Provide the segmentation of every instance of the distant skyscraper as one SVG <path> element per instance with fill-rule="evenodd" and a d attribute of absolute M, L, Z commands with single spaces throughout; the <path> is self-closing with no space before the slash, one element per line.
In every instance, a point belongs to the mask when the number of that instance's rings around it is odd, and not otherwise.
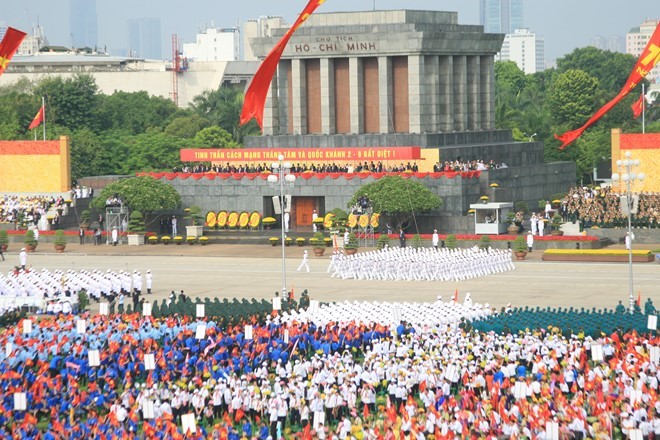
<path fill-rule="evenodd" d="M 156 18 L 141 18 L 128 20 L 129 36 L 129 54 L 136 57 L 150 59 L 162 59 L 161 28 L 160 19 Z"/>
<path fill-rule="evenodd" d="M 595 47 L 602 50 L 614 52 L 625 53 L 625 40 L 623 37 L 615 35 L 613 36 L 602 36 L 598 35 L 592 39 L 591 46 Z"/>
<path fill-rule="evenodd" d="M 97 26 L 96 0 L 70 0 L 70 29 L 72 46 L 76 48 L 88 47 L 94 49 L 98 45 Z"/>
<path fill-rule="evenodd" d="M 524 14 L 523 4 L 523 0 L 480 0 L 480 24 L 484 26 L 485 33 L 496 33 L 513 34 L 515 30 L 524 27 L 523 12 Z"/>
<path fill-rule="evenodd" d="M 639 57 L 644 49 L 655 29 L 660 22 L 660 19 L 647 19 L 638 27 L 633 28 L 626 34 L 626 53 Z M 646 77 L 649 81 L 657 84 L 660 83 L 660 65 L 657 65 Z"/>
<path fill-rule="evenodd" d="M 527 74 L 535 73 L 544 70 L 544 42 L 543 38 L 531 32 L 527 29 L 517 29 L 513 34 L 506 34 L 500 53 L 495 58 L 500 61 L 514 61 L 523 72 Z"/>

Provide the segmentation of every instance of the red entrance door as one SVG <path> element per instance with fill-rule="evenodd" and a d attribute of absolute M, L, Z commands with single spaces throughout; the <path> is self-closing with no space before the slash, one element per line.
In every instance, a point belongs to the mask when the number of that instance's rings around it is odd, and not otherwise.
<path fill-rule="evenodd" d="M 312 226 L 312 215 L 315 208 L 315 197 L 294 197 L 295 220 L 297 226 Z"/>

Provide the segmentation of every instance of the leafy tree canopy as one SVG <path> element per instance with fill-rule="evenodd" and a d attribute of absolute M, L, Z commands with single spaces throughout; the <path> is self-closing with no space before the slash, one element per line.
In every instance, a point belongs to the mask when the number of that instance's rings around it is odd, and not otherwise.
<path fill-rule="evenodd" d="M 169 123 L 165 129 L 165 133 L 166 135 L 182 139 L 193 139 L 200 130 L 209 126 L 210 124 L 209 120 L 198 115 L 192 115 L 175 118 Z"/>
<path fill-rule="evenodd" d="M 386 176 L 360 188 L 351 199 L 348 206 L 354 206 L 359 198 L 365 196 L 370 200 L 374 211 L 387 216 L 393 220 L 395 227 L 403 225 L 415 214 L 429 212 L 437 209 L 442 206 L 442 199 L 422 184 L 410 178 L 406 179 L 400 176 Z"/>
<path fill-rule="evenodd" d="M 237 143 L 233 140 L 232 135 L 225 130 L 217 126 L 212 126 L 201 129 L 195 136 L 193 142 L 196 146 L 204 148 L 237 148 Z"/>
<path fill-rule="evenodd" d="M 588 120 L 595 110 L 596 103 L 594 98 L 597 94 L 598 86 L 598 80 L 581 70 L 573 69 L 559 75 L 549 92 L 548 101 L 549 110 L 556 125 L 565 125 L 576 128 Z"/>

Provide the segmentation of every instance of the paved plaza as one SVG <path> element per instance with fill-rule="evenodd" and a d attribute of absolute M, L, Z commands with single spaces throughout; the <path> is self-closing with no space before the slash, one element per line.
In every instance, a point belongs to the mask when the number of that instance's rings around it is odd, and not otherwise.
<path fill-rule="evenodd" d="M 461 299 L 470 291 L 475 302 L 486 303 L 499 308 L 509 303 L 515 306 L 534 306 L 615 307 L 619 300 L 628 303 L 628 265 L 616 263 L 564 263 L 540 261 L 541 251 L 533 252 L 529 260 L 517 263 L 514 271 L 458 282 L 341 280 L 333 278 L 326 272 L 330 259 L 331 249 L 322 257 L 309 257 L 311 273 L 296 271 L 304 249 L 311 253 L 310 248 L 287 247 L 287 287 L 293 286 L 297 298 L 304 289 L 308 289 L 311 298 L 323 301 L 363 300 L 368 301 L 434 301 L 439 294 L 447 301 L 457 288 Z M 154 276 L 154 294 L 148 298 L 159 299 L 167 297 L 171 290 L 183 290 L 190 297 L 226 297 L 269 298 L 281 289 L 281 248 L 261 245 L 252 245 L 166 246 L 162 245 L 133 247 L 123 246 L 118 247 L 69 244 L 65 255 L 52 252 L 52 245 L 43 243 L 34 253 L 28 255 L 28 264 L 35 269 L 84 269 L 139 270 L 144 274 L 149 268 Z M 660 264 L 652 263 L 634 265 L 634 293 L 641 292 L 643 301 L 650 297 L 659 305 Z M 6 261 L 0 263 L 0 271 L 5 273 L 18 263 L 17 244 L 5 255 Z"/>

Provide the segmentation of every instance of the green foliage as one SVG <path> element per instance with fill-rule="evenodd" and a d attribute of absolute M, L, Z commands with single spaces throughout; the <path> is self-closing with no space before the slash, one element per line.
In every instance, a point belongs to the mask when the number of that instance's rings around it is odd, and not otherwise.
<path fill-rule="evenodd" d="M 40 82 L 35 91 L 35 95 L 45 97 L 48 114 L 49 123 L 60 125 L 72 131 L 86 127 L 94 129 L 98 127 L 99 121 L 98 115 L 99 91 L 94 78 L 88 74 L 76 74 L 68 79 L 61 76 L 50 76 Z"/>
<path fill-rule="evenodd" d="M 345 249 L 358 249 L 359 247 L 359 242 L 357 238 L 356 234 L 352 233 L 349 234 L 348 242 L 345 246 Z"/>
<path fill-rule="evenodd" d="M 127 139 L 128 143 L 128 157 L 124 156 L 125 163 L 122 170 L 124 174 L 132 173 L 140 171 L 152 171 L 171 170 L 172 167 L 180 164 L 180 158 L 179 153 L 180 149 L 187 146 L 187 140 L 170 135 L 159 131 L 149 131 L 149 132 Z"/>
<path fill-rule="evenodd" d="M 196 146 L 203 148 L 235 148 L 239 145 L 234 140 L 229 132 L 217 126 L 212 126 L 201 129 L 194 137 L 193 141 Z"/>
<path fill-rule="evenodd" d="M 524 236 L 520 235 L 514 240 L 513 247 L 514 252 L 527 252 L 528 250 L 526 239 Z"/>
<path fill-rule="evenodd" d="M 423 241 L 420 235 L 418 234 L 416 234 L 412 237 L 411 242 L 411 247 L 416 248 L 421 248 L 423 245 Z"/>
<path fill-rule="evenodd" d="M 92 201 L 92 206 L 98 209 L 104 209 L 105 204 L 105 200 L 115 194 L 119 195 L 127 207 L 132 211 L 140 211 L 144 217 L 146 225 L 149 224 L 153 213 L 160 211 L 177 209 L 180 206 L 181 200 L 179 195 L 174 188 L 166 184 L 147 175 L 120 180 L 105 187 L 101 192 L 101 194 Z"/>
<path fill-rule="evenodd" d="M 79 291 L 78 296 L 78 302 L 79 310 L 82 311 L 86 310 L 86 309 L 89 304 L 89 296 L 88 296 L 86 291 L 84 289 Z"/>
<path fill-rule="evenodd" d="M 111 96 L 100 95 L 99 116 L 102 130 L 124 130 L 133 135 L 141 134 L 154 127 L 161 128 L 167 119 L 177 112 L 177 108 L 171 100 L 162 97 L 150 96 L 146 91 L 132 92 L 115 91 Z"/>
<path fill-rule="evenodd" d="M 556 212 L 552 218 L 551 227 L 552 230 L 560 230 L 561 226 L 563 223 L 563 219 L 559 212 Z"/>
<path fill-rule="evenodd" d="M 32 230 L 27 230 L 24 237 L 24 243 L 27 245 L 35 245 L 38 243 L 35 237 L 34 231 Z"/>
<path fill-rule="evenodd" d="M 581 70 L 573 69 L 559 75 L 553 85 L 548 96 L 548 105 L 554 123 L 559 126 L 565 125 L 569 127 L 576 128 L 588 120 L 596 109 L 596 100 L 598 85 L 598 80 Z"/>
<path fill-rule="evenodd" d="M 210 121 L 212 125 L 217 126 L 230 133 L 236 143 L 242 144 L 245 136 L 260 134 L 260 129 L 254 120 L 242 127 L 239 122 L 244 98 L 242 91 L 236 88 L 221 87 L 216 90 L 207 90 L 193 99 L 192 106 L 195 112 L 200 116 Z"/>
<path fill-rule="evenodd" d="M 184 218 L 192 221 L 192 226 L 196 226 L 202 224 L 205 217 L 201 214 L 201 208 L 198 206 L 194 205 L 189 208 L 189 209 L 186 216 Z"/>
<path fill-rule="evenodd" d="M 142 214 L 141 212 L 136 210 L 137 211 L 132 211 L 129 217 L 128 228 L 129 233 L 136 234 L 144 234 L 146 229 Z"/>
<path fill-rule="evenodd" d="M 59 246 L 67 244 L 67 240 L 63 230 L 60 229 L 55 231 L 54 239 L 53 243 L 55 244 L 53 245 L 59 245 Z"/>
<path fill-rule="evenodd" d="M 184 139 L 192 139 L 204 128 L 209 127 L 210 122 L 206 119 L 194 114 L 194 115 L 179 117 L 172 120 L 167 126 L 164 131 L 166 135 L 177 138 Z"/>
<path fill-rule="evenodd" d="M 6 230 L 0 230 L 0 245 L 8 245 L 9 241 L 8 239 L 8 235 Z"/>
<path fill-rule="evenodd" d="M 386 246 L 390 247 L 390 237 L 386 234 L 381 234 L 378 239 L 377 241 L 377 245 L 378 249 L 382 249 Z"/>
<path fill-rule="evenodd" d="M 80 220 L 81 224 L 89 224 L 89 222 L 91 218 L 91 211 L 89 210 L 83 210 L 80 215 Z"/>
<path fill-rule="evenodd" d="M 442 206 L 442 199 L 422 184 L 411 179 L 405 179 L 399 176 L 387 176 L 361 187 L 353 196 L 347 206 L 354 206 L 360 197 L 367 196 L 373 207 L 374 211 L 386 216 L 393 220 L 395 228 L 400 226 L 412 217 L 412 213 L 421 213 L 433 211 Z"/>
<path fill-rule="evenodd" d="M 521 212 L 524 214 L 528 212 L 529 210 L 527 203 L 524 201 L 519 201 L 515 203 L 515 208 L 516 212 Z"/>
<path fill-rule="evenodd" d="M 449 249 L 456 249 L 458 245 L 456 235 L 452 234 L 448 234 L 446 238 L 445 243 L 445 247 Z"/>
<path fill-rule="evenodd" d="M 479 244 L 479 248 L 482 249 L 489 249 L 491 246 L 491 241 L 492 241 L 490 237 L 486 235 L 483 235 L 480 239 Z"/>
<path fill-rule="evenodd" d="M 319 249 L 321 248 L 325 248 L 324 237 L 323 233 L 321 232 L 316 232 L 310 240 L 310 244 L 315 248 Z"/>
<path fill-rule="evenodd" d="M 632 70 L 637 59 L 633 55 L 606 51 L 601 50 L 592 46 L 585 46 L 587 47 L 577 48 L 572 52 L 557 60 L 557 71 L 564 72 L 575 69 L 581 70 L 598 79 L 602 89 L 611 91 L 611 98 L 618 93 L 625 83 L 626 79 Z"/>

